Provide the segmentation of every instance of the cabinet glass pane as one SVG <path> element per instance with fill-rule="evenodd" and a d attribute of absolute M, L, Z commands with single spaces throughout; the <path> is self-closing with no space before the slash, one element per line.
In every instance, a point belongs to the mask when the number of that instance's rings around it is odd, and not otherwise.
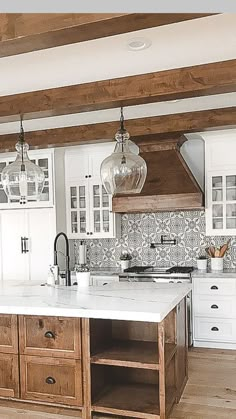
<path fill-rule="evenodd" d="M 7 203 L 8 201 L 7 195 L 6 194 L 4 190 L 2 189 L 0 189 L 0 203 Z"/>
<path fill-rule="evenodd" d="M 95 208 L 99 208 L 100 206 L 100 189 L 99 185 L 93 185 L 93 207 Z"/>
<path fill-rule="evenodd" d="M 77 208 L 77 191 L 76 187 L 70 187 L 70 194 L 71 206 L 72 210 L 73 208 Z"/>
<path fill-rule="evenodd" d="M 101 230 L 101 224 L 100 215 L 100 211 L 96 210 L 94 212 L 94 232 L 97 233 L 95 232 L 100 232 Z"/>
<path fill-rule="evenodd" d="M 213 189 L 212 192 L 212 201 L 222 201 L 223 199 L 223 190 L 221 189 Z"/>
<path fill-rule="evenodd" d="M 85 190 L 85 186 L 79 186 L 79 207 L 81 208 L 85 208 L 86 206 Z"/>
<path fill-rule="evenodd" d="M 222 229 L 223 227 L 223 205 L 221 204 L 214 204 L 212 207 L 212 225 L 213 229 Z"/>
<path fill-rule="evenodd" d="M 236 204 L 227 204 L 226 207 L 226 216 L 229 217 L 236 217 Z"/>
<path fill-rule="evenodd" d="M 227 188 L 226 191 L 226 200 L 229 201 L 235 201 L 236 199 L 236 188 Z"/>
<path fill-rule="evenodd" d="M 102 206 L 105 207 L 109 207 L 109 196 L 104 187 L 103 185 L 102 188 Z"/>
<path fill-rule="evenodd" d="M 229 187 L 236 187 L 236 175 L 229 175 L 231 176 L 226 176 L 226 185 L 227 189 Z"/>
<path fill-rule="evenodd" d="M 86 212 L 84 211 L 80 211 L 80 232 L 82 233 L 86 233 Z"/>
<path fill-rule="evenodd" d="M 213 177 L 212 178 L 212 188 L 222 188 L 223 183 L 222 180 L 222 176 L 215 176 Z"/>
<path fill-rule="evenodd" d="M 49 201 L 49 186 L 45 185 L 42 192 L 40 196 L 40 201 Z"/>
<path fill-rule="evenodd" d="M 213 230 L 214 229 L 223 229 L 223 218 L 213 218 L 212 223 Z"/>
<path fill-rule="evenodd" d="M 71 229 L 72 233 L 78 233 L 78 220 L 77 213 L 76 211 L 72 211 L 71 214 Z"/>
<path fill-rule="evenodd" d="M 236 218 L 227 218 L 226 221 L 226 228 L 229 229 L 235 229 L 236 227 Z"/>
<path fill-rule="evenodd" d="M 212 211 L 213 217 L 223 217 L 223 205 L 221 204 L 214 204 L 212 207 Z"/>
<path fill-rule="evenodd" d="M 103 231 L 105 232 L 109 232 L 109 210 L 104 210 L 102 211 L 103 215 Z"/>

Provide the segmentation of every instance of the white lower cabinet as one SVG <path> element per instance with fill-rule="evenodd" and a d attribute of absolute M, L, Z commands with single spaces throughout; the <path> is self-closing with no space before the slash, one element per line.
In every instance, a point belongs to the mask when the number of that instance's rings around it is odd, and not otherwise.
<path fill-rule="evenodd" d="M 203 347 L 229 349 L 236 349 L 236 278 L 222 278 L 193 278 L 193 344 L 197 347 Z"/>
<path fill-rule="evenodd" d="M 4 280 L 34 280 L 46 282 L 49 265 L 53 263 L 53 243 L 56 232 L 56 217 L 54 208 L 43 208 L 45 209 L 11 210 L 3 210 L 0 214 L 0 221 L 1 229 L 0 233 L 1 257 L 0 264 L 1 278 Z"/>
<path fill-rule="evenodd" d="M 113 282 L 119 282 L 119 275 L 93 275 L 92 273 L 91 278 L 91 284 L 94 286 L 101 286 L 109 284 Z"/>

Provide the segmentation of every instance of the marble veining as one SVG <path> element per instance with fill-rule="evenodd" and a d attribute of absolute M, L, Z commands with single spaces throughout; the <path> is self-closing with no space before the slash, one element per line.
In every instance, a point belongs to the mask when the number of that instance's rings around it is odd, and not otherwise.
<path fill-rule="evenodd" d="M 54 287 L 42 286 L 38 283 L 9 281 L 0 285 L 0 314 L 14 314 L 77 317 L 143 321 L 158 322 L 162 321 L 165 317 L 191 290 L 191 284 L 118 283 L 113 283 L 100 287 L 78 288 L 77 286 L 67 287 L 62 286 Z"/>

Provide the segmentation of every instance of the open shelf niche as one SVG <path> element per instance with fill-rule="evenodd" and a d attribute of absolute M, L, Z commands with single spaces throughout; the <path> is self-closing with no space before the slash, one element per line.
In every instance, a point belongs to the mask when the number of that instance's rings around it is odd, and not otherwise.
<path fill-rule="evenodd" d="M 177 385 L 177 351 L 178 347 L 176 327 L 179 308 L 175 308 L 161 323 L 109 320 L 93 319 L 89 321 L 89 348 L 91 393 L 90 397 L 91 411 L 106 414 L 145 419 L 165 419 L 169 413 L 178 396 Z M 182 310 L 184 316 L 185 305 Z"/>

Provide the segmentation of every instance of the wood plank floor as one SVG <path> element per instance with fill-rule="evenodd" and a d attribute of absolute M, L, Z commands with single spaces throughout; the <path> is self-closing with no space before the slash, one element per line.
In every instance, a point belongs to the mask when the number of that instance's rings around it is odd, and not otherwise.
<path fill-rule="evenodd" d="M 169 419 L 236 419 L 236 351 L 227 351 L 207 349 L 195 349 L 189 351 L 189 379 L 180 403 L 174 409 Z M 72 419 L 72 416 L 66 415 L 52 414 L 41 411 L 34 412 L 27 409 L 11 408 L 5 406 L 0 408 L 0 419 Z M 102 419 L 104 416 L 97 415 L 93 417 L 97 419 Z M 112 419 L 116 419 L 113 415 Z"/>

